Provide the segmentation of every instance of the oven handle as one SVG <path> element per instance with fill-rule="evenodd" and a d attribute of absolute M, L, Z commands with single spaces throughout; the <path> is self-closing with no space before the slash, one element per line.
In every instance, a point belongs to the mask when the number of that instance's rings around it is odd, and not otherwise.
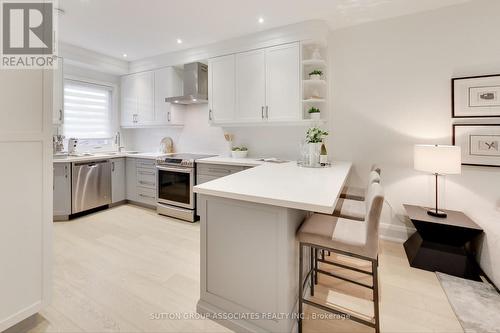
<path fill-rule="evenodd" d="M 169 167 L 157 166 L 158 171 L 159 170 L 176 172 L 185 173 L 193 174 L 194 170 L 193 168 L 181 168 Z"/>

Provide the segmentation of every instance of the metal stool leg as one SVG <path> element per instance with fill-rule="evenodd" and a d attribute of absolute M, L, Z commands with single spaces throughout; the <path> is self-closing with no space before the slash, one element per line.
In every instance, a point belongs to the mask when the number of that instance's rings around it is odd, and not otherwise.
<path fill-rule="evenodd" d="M 299 245 L 299 301 L 298 322 L 298 333 L 302 333 L 302 326 L 303 304 L 303 246 L 301 242 Z"/>
<path fill-rule="evenodd" d="M 315 262 L 315 255 L 314 257 L 315 248 L 311 247 L 310 248 L 310 290 L 311 296 L 314 296 L 314 287 L 315 283 L 314 279 L 315 275 L 315 266 L 314 268 Z"/>
<path fill-rule="evenodd" d="M 318 282 L 318 257 L 319 251 L 318 249 L 314 249 L 314 258 L 315 256 L 314 265 L 314 269 L 315 283 L 317 286 Z"/>
<path fill-rule="evenodd" d="M 379 305 L 379 296 L 378 275 L 378 260 L 376 260 L 372 262 L 373 284 L 373 298 L 374 306 L 375 326 L 376 324 L 375 329 L 376 333 L 380 333 L 380 326 Z"/>

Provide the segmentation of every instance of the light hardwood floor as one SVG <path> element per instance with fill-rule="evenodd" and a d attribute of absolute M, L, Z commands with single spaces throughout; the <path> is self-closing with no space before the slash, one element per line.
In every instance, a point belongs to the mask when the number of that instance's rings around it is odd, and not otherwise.
<path fill-rule="evenodd" d="M 29 332 L 229 332 L 225 328 L 212 321 L 195 319 L 185 320 L 150 319 L 154 313 L 195 313 L 199 292 L 199 223 L 191 224 L 156 215 L 154 211 L 130 205 L 124 205 L 68 222 L 54 224 L 54 263 L 52 304 L 40 314 L 32 317 L 7 331 L 8 333 Z M 382 241 L 380 259 L 381 332 L 463 332 L 434 273 L 414 269 L 409 267 L 401 244 Z M 304 332 L 373 332 L 373 330 L 347 320 L 305 320 Z M 345 283 L 321 277 L 317 295 L 323 295 L 325 299 L 334 298 L 336 294 L 327 290 L 326 285 L 366 297 L 365 292 L 346 287 Z"/>

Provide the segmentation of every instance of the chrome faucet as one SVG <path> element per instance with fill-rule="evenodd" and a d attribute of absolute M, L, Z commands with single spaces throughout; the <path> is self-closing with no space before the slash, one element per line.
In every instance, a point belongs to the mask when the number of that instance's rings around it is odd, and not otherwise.
<path fill-rule="evenodd" d="M 115 144 L 118 148 L 118 152 L 121 152 L 124 147 L 121 146 L 121 135 L 119 131 L 118 131 L 115 136 Z"/>

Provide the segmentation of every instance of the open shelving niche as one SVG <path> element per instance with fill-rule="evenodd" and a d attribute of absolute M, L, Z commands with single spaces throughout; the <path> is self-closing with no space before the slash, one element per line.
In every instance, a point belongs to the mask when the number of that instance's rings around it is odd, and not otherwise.
<path fill-rule="evenodd" d="M 302 116 L 304 120 L 308 121 L 317 126 L 319 126 L 327 122 L 328 118 L 329 102 L 329 81 L 328 60 L 328 54 L 327 43 L 324 41 L 307 40 L 301 42 L 301 90 L 302 96 L 301 100 L 302 106 Z M 315 107 L 321 109 L 321 119 L 317 121 L 312 120 L 308 111 L 310 107 Z M 309 73 L 317 69 L 323 72 L 320 80 L 313 80 L 309 79 Z M 319 53 L 319 57 L 314 58 L 313 53 Z"/>

